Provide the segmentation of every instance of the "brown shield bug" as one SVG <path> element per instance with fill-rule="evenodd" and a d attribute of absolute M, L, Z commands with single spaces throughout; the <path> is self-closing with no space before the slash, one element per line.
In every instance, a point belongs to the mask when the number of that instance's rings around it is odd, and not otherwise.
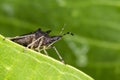
<path fill-rule="evenodd" d="M 42 31 L 40 28 L 35 31 L 24 35 L 8 38 L 11 40 L 14 42 L 15 42 L 26 47 L 34 50 L 39 52 L 43 50 L 47 56 L 48 54 L 46 50 L 47 49 L 53 48 L 56 52 L 61 61 L 64 63 L 64 61 L 61 56 L 57 50 L 55 46 L 53 46 L 54 43 L 62 38 L 64 35 L 69 34 L 74 35 L 70 32 L 68 32 L 64 34 L 55 36 L 51 36 L 48 34 L 52 31 L 51 30 L 45 31 L 46 32 Z M 62 31 L 65 29 L 62 28 L 61 34 L 62 32 Z"/>

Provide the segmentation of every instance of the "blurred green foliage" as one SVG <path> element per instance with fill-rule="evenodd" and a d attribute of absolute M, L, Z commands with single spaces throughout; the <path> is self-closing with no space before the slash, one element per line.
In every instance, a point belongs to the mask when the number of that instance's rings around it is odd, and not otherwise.
<path fill-rule="evenodd" d="M 120 5 L 119 7 L 120 1 L 118 0 L 119 1 L 99 0 L 47 0 L 1 0 L 0 3 L 0 34 L 1 34 L 5 36 L 14 36 L 23 34 L 29 32 L 33 31 L 39 27 L 43 29 L 43 30 L 47 30 L 49 29 L 53 30 L 52 35 L 55 35 L 59 33 L 64 23 L 65 25 L 66 23 L 65 31 L 63 32 L 69 31 L 73 32 L 76 36 L 67 36 L 63 38 L 64 39 L 60 41 L 55 44 L 59 51 L 63 57 L 66 63 L 76 67 L 81 70 L 93 77 L 94 79 L 99 80 L 120 80 L 120 45 Z M 54 54 L 50 54 L 54 51 L 52 50 L 47 50 L 51 56 L 57 59 L 57 56 Z"/>

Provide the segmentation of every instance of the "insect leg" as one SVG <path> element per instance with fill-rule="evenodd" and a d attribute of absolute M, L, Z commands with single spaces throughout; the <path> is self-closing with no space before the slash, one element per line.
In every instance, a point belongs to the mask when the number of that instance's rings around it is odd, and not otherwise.
<path fill-rule="evenodd" d="M 59 52 L 58 51 L 55 46 L 51 47 L 54 49 L 62 63 L 64 63 L 64 61 Z"/>
<path fill-rule="evenodd" d="M 25 47 L 24 51 L 30 47 L 32 49 L 34 45 L 34 43 L 40 40 L 43 36 L 42 36 L 37 39 L 35 40 L 34 38 L 33 41 L 26 47 Z"/>
<path fill-rule="evenodd" d="M 42 36 L 37 39 L 33 41 L 32 40 L 32 44 L 31 42 L 27 47 L 28 48 L 34 45 L 34 43 L 38 41 L 45 36 Z"/>
<path fill-rule="evenodd" d="M 46 48 L 47 47 L 43 46 L 43 50 L 46 55 L 48 55 L 47 50 L 46 52 Z"/>
<path fill-rule="evenodd" d="M 31 45 L 30 47 L 29 45 L 30 49 L 33 49 L 33 46 L 35 45 Z M 35 40 L 35 38 L 33 38 L 32 41 L 33 43 Z M 27 46 L 27 48 L 28 48 L 28 47 Z"/>
<path fill-rule="evenodd" d="M 53 42 L 47 46 L 47 48 L 51 47 L 56 41 Z"/>
<path fill-rule="evenodd" d="M 37 48 L 35 48 L 39 53 L 41 51 L 40 48 L 43 42 L 43 38 L 45 37 L 42 37 L 39 43 Z"/>

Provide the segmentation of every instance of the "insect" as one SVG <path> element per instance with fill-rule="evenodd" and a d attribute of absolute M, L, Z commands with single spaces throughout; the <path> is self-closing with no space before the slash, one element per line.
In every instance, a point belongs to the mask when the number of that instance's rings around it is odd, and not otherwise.
<path fill-rule="evenodd" d="M 8 38 L 11 40 L 14 42 L 15 42 L 26 47 L 27 48 L 29 48 L 39 52 L 43 50 L 46 55 L 48 55 L 47 51 L 45 50 L 52 48 L 55 50 L 58 56 L 62 63 L 63 62 L 64 64 L 64 60 L 63 59 L 57 50 L 55 46 L 53 46 L 54 43 L 62 38 L 64 35 L 69 34 L 74 35 L 70 32 L 64 33 L 65 34 L 55 36 L 51 36 L 49 35 L 51 31 L 52 30 L 44 31 L 46 32 L 42 31 L 40 28 L 35 31 L 27 34 L 26 34 L 19 36 Z M 61 32 L 62 34 L 62 31 Z"/>

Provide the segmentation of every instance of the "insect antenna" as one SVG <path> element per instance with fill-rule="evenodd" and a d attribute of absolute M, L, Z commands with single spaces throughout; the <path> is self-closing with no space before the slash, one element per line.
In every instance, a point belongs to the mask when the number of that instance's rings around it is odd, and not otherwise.
<path fill-rule="evenodd" d="M 59 34 L 60 36 L 62 34 L 65 28 L 66 24 L 64 24 Z"/>
<path fill-rule="evenodd" d="M 67 32 L 63 34 L 62 34 L 65 28 L 66 24 L 64 24 L 59 34 L 60 35 L 64 36 L 68 34 L 73 35 L 71 36 L 75 35 L 71 32 Z"/>
<path fill-rule="evenodd" d="M 63 36 L 64 36 L 68 34 L 73 35 L 71 36 L 75 35 L 71 32 L 67 32 L 62 35 Z"/>

